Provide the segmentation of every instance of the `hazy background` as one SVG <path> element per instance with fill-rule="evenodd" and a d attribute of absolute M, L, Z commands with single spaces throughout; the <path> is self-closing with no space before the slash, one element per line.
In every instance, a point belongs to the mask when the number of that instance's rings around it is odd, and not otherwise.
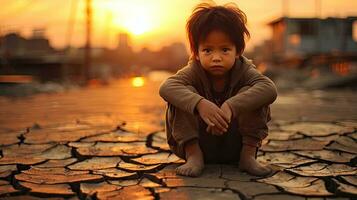
<path fill-rule="evenodd" d="M 115 48 L 117 44 L 117 34 L 120 32 L 128 32 L 131 36 L 131 43 L 135 50 L 137 51 L 144 47 L 156 50 L 168 43 L 177 42 L 183 42 L 186 44 L 185 26 L 186 20 L 191 13 L 194 6 L 203 1 L 195 0 L 186 1 L 180 0 L 132 0 L 128 1 L 120 0 L 93 0 L 93 33 L 92 38 L 93 46 Z M 0 16 L 0 34 L 2 34 L 13 31 L 19 32 L 25 36 L 30 36 L 34 28 L 46 28 L 46 35 L 50 40 L 52 45 L 57 48 L 65 48 L 68 44 L 69 18 L 71 14 L 71 9 L 75 8 L 73 31 L 69 44 L 78 47 L 83 46 L 85 42 L 85 0 L 79 0 L 75 1 L 67 0 L 0 0 L 1 7 Z M 285 14 L 294 17 L 343 17 L 357 15 L 357 1 L 353 0 L 321 0 L 319 11 L 316 10 L 316 1 L 312 0 L 274 0 L 270 1 L 262 0 L 256 0 L 252 1 L 246 0 L 236 1 L 216 0 L 217 4 L 222 4 L 230 2 L 236 3 L 246 14 L 248 18 L 248 26 L 252 37 L 248 44 L 248 49 L 270 37 L 272 33 L 267 24 L 272 20 Z"/>
<path fill-rule="evenodd" d="M 108 120 L 118 122 L 127 122 L 127 126 L 136 131 L 143 132 L 157 131 L 164 127 L 165 103 L 158 94 L 160 83 L 188 63 L 189 51 L 186 39 L 185 24 L 195 5 L 204 1 L 192 0 L 9 0 L 0 0 L 0 132 L 20 129 L 38 124 L 43 125 L 68 121 L 89 120 L 95 123 Z M 259 71 L 272 79 L 278 87 L 279 97 L 272 106 L 272 120 L 335 121 L 357 119 L 357 38 L 357 0 L 273 0 L 269 1 L 257 0 L 226 1 L 217 0 L 218 5 L 234 1 L 246 14 L 251 35 L 244 55 L 253 60 Z"/>

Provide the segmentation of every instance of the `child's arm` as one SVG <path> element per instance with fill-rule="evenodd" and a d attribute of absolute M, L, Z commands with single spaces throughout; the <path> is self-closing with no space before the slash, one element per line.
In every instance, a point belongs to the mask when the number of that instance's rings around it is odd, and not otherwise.
<path fill-rule="evenodd" d="M 225 132 L 228 127 L 228 120 L 225 116 L 222 110 L 213 103 L 207 100 L 196 92 L 193 86 L 196 79 L 192 70 L 192 66 L 189 65 L 180 70 L 174 75 L 168 78 L 160 87 L 159 91 L 160 95 L 164 100 L 177 107 L 192 114 L 199 114 L 206 124 L 212 126 L 216 126 L 220 130 Z"/>
<path fill-rule="evenodd" d="M 193 91 L 194 79 L 195 79 L 193 70 L 190 64 L 189 65 L 180 70 L 174 75 L 170 77 L 160 86 L 159 93 L 164 100 L 177 107 L 192 114 L 195 114 L 195 110 L 196 106 L 200 100 L 205 99 L 203 97 Z"/>
<path fill-rule="evenodd" d="M 248 90 L 237 94 L 226 101 L 232 110 L 233 116 L 237 116 L 238 113 L 250 111 L 257 109 L 262 106 L 270 104 L 274 102 L 277 97 L 277 90 L 275 84 L 267 77 L 263 75 L 253 67 L 250 66 L 243 76 L 243 82 L 245 86 L 251 86 Z"/>

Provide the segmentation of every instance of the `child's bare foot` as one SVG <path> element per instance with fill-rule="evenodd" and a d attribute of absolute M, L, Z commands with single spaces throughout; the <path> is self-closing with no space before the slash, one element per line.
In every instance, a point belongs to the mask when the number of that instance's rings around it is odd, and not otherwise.
<path fill-rule="evenodd" d="M 265 176 L 269 175 L 272 171 L 272 169 L 266 166 L 264 166 L 258 163 L 255 158 L 256 151 L 256 147 L 251 146 L 247 145 L 243 145 L 243 147 L 240 155 L 239 168 L 242 171 L 244 171 L 252 175 L 257 176 Z"/>
<path fill-rule="evenodd" d="M 186 144 L 185 148 L 186 156 L 186 163 L 180 166 L 176 169 L 176 173 L 180 175 L 187 176 L 195 177 L 199 176 L 202 172 L 204 168 L 204 164 L 203 155 L 197 140 L 194 141 L 194 142 Z"/>

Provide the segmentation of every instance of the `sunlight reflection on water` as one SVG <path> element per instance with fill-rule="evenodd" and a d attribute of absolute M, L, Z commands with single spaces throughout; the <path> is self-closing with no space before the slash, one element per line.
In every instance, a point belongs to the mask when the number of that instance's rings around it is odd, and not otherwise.
<path fill-rule="evenodd" d="M 115 119 L 117 123 L 125 121 L 127 128 L 136 132 L 145 133 L 156 130 L 161 130 L 163 122 L 166 104 L 161 98 L 158 93 L 158 88 L 161 83 L 159 75 L 154 73 L 154 80 L 146 77 L 141 77 L 127 78 L 113 81 L 110 85 L 105 86 L 89 87 L 77 90 L 51 94 L 39 94 L 27 97 L 19 98 L 14 101 L 6 97 L 0 97 L 0 129 L 17 129 L 30 126 L 35 123 L 43 124 L 58 123 L 65 121 L 72 121 L 89 117 L 94 118 L 104 116 L 110 116 Z"/>
<path fill-rule="evenodd" d="M 142 77 L 136 77 L 132 78 L 132 79 L 131 83 L 133 87 L 142 87 L 145 83 L 145 79 Z"/>
<path fill-rule="evenodd" d="M 150 73 L 144 77 L 137 77 L 141 86 L 136 88 L 133 84 L 133 78 L 127 78 L 114 81 L 109 85 L 97 87 L 93 87 L 50 94 L 39 94 L 31 96 L 14 99 L 4 97 L 0 97 L 0 129 L 20 129 L 26 127 L 31 126 L 35 123 L 43 124 L 58 123 L 66 121 L 70 121 L 81 120 L 91 118 L 94 123 L 100 123 L 101 116 L 110 116 L 117 123 L 126 122 L 126 127 L 131 130 L 142 133 L 147 133 L 164 129 L 164 122 L 166 103 L 158 94 L 160 83 L 172 74 L 167 72 L 159 71 Z M 273 119 L 288 120 L 298 120 L 303 118 L 317 121 L 347 119 L 357 119 L 357 103 L 355 100 L 357 96 L 356 92 L 348 90 L 318 91 L 293 90 L 285 93 L 280 93 L 278 99 L 271 107 Z"/>

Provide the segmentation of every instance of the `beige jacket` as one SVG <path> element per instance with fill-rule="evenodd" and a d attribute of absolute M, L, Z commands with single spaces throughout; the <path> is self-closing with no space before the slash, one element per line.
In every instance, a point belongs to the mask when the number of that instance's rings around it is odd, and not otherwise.
<path fill-rule="evenodd" d="M 236 60 L 235 64 L 231 70 L 231 76 L 228 91 L 228 98 L 226 101 L 232 110 L 234 118 L 240 113 L 255 110 L 265 105 L 268 105 L 274 102 L 277 96 L 277 90 L 274 83 L 267 77 L 258 72 L 252 62 L 243 56 L 240 56 L 240 58 Z M 169 103 L 179 108 L 192 114 L 197 114 L 196 106 L 201 99 L 205 98 L 212 101 L 213 99 L 210 83 L 208 78 L 204 70 L 197 61 L 190 61 L 188 65 L 179 70 L 176 74 L 170 77 L 161 84 L 159 92 L 161 97 Z M 245 86 L 250 86 L 250 88 L 244 92 L 238 93 L 239 89 Z M 192 91 L 193 87 L 196 91 Z"/>

